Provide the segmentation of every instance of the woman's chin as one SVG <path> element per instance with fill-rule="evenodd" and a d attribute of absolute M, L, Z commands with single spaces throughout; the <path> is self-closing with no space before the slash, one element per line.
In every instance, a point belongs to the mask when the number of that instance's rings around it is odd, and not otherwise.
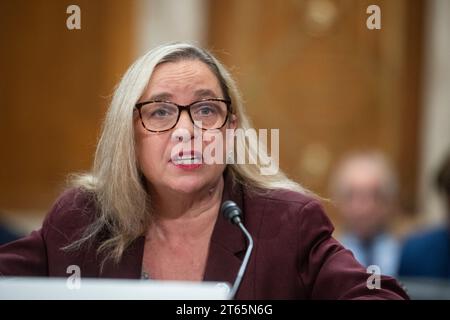
<path fill-rule="evenodd" d="M 177 192 L 184 194 L 192 194 L 200 191 L 206 187 L 207 186 L 207 182 L 206 180 L 199 177 L 181 177 L 183 176 L 175 178 L 173 180 L 168 183 L 168 187 L 174 191 Z"/>

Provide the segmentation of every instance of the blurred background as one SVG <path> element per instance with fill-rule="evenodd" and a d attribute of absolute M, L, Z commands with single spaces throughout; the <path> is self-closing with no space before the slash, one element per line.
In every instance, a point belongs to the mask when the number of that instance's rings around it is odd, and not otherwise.
<path fill-rule="evenodd" d="M 348 153 L 375 150 L 388 160 L 397 181 L 396 205 L 390 218 L 390 229 L 398 240 L 418 230 L 444 223 L 447 207 L 434 186 L 434 178 L 450 147 L 450 0 L 398 0 L 394 1 L 358 0 L 136 0 L 132 1 L 106 0 L 89 1 L 39 0 L 0 1 L 0 151 L 0 220 L 12 234 L 23 234 L 38 226 L 55 199 L 64 188 L 69 173 L 89 170 L 102 120 L 115 85 L 132 62 L 152 47 L 169 41 L 187 40 L 208 48 L 228 66 L 237 80 L 255 128 L 280 128 L 280 166 L 289 176 L 323 197 L 333 198 L 329 183 L 338 164 Z M 369 30 L 366 25 L 368 5 L 377 4 L 381 10 L 381 30 Z M 66 8 L 74 3 L 81 9 L 81 30 L 68 30 Z M 331 200 L 324 205 L 337 228 L 337 234 L 344 232 L 344 217 Z"/>

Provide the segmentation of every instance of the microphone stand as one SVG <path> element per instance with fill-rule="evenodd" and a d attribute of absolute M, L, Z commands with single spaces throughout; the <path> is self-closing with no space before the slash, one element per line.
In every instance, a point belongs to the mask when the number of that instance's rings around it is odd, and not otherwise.
<path fill-rule="evenodd" d="M 248 264 L 253 247 L 253 240 L 250 234 L 244 226 L 240 220 L 237 224 L 237 225 L 242 231 L 246 237 L 248 241 L 248 244 L 244 258 L 232 288 L 230 292 L 229 297 L 230 299 L 234 299 L 234 297 L 239 287 Z"/>

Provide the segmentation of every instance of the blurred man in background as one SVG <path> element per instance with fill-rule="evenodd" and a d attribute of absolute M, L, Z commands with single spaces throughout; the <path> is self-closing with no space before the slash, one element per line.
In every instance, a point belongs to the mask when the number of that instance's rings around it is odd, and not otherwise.
<path fill-rule="evenodd" d="M 397 272 L 400 248 L 399 242 L 388 230 L 389 221 L 396 212 L 396 203 L 398 187 L 396 176 L 384 156 L 379 152 L 355 153 L 345 158 L 336 169 L 331 181 L 331 191 L 333 199 L 343 220 L 344 230 L 340 240 L 345 247 L 353 252 L 357 260 L 365 266 L 376 265 L 381 268 L 381 273 L 395 276 Z"/>
<path fill-rule="evenodd" d="M 442 195 L 446 206 L 447 214 L 447 220 L 443 225 L 424 232 L 420 232 L 412 236 L 406 241 L 402 251 L 399 272 L 399 276 L 406 277 L 420 277 L 433 278 L 450 279 L 450 181 L 450 152 L 440 168 L 436 177 L 436 184 L 437 188 Z"/>

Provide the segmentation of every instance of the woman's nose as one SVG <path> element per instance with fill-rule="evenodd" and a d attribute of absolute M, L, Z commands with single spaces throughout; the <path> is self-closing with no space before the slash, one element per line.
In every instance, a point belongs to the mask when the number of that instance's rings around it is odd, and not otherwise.
<path fill-rule="evenodd" d="M 174 129 L 173 133 L 172 134 L 172 138 L 177 141 L 187 141 L 193 138 L 194 136 L 194 126 L 189 115 L 187 111 L 183 110 L 180 115 L 180 117 L 178 122 Z"/>

